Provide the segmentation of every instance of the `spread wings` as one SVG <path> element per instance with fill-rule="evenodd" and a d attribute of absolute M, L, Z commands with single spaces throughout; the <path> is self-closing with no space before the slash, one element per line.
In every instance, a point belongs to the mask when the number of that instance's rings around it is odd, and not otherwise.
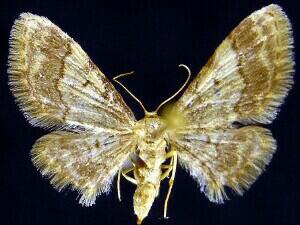
<path fill-rule="evenodd" d="M 104 191 L 108 190 L 112 177 L 121 166 L 132 147 L 132 127 L 135 122 L 134 115 L 124 102 L 122 98 L 100 70 L 95 65 L 77 43 L 58 27 L 45 18 L 27 13 L 24 13 L 16 20 L 11 32 L 9 62 L 9 77 L 11 88 L 18 104 L 31 124 L 47 128 L 55 128 L 64 129 L 65 131 L 55 132 L 45 136 L 36 142 L 32 151 L 34 164 L 40 169 L 42 173 L 50 176 L 52 182 L 59 190 L 68 185 L 82 194 L 81 203 L 85 205 L 93 204 L 97 195 Z"/>
<path fill-rule="evenodd" d="M 275 143 L 269 131 L 255 126 L 248 126 L 238 129 L 233 128 L 235 122 L 244 125 L 258 123 L 269 124 L 276 116 L 277 112 L 293 82 L 292 77 L 293 68 L 292 47 L 293 42 L 289 20 L 279 6 L 271 5 L 253 13 L 238 25 L 221 44 L 173 108 L 173 115 L 177 115 L 184 122 L 175 132 L 170 135 L 172 144 L 177 148 L 180 163 L 185 167 L 198 182 L 209 199 L 216 202 L 222 202 L 226 195 L 224 191 L 224 186 L 230 187 L 239 193 L 253 182 L 269 162 L 275 147 Z"/>

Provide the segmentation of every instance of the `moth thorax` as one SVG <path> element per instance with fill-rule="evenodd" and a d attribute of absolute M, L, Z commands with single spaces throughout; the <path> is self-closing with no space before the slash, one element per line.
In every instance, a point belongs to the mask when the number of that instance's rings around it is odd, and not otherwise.
<path fill-rule="evenodd" d="M 151 207 L 154 201 L 158 194 L 159 190 L 159 183 L 157 184 L 147 182 L 138 185 L 134 194 L 133 200 L 134 206 L 134 211 L 136 215 L 138 220 L 139 225 L 148 214 Z"/>
<path fill-rule="evenodd" d="M 165 140 L 161 138 L 159 139 L 154 141 L 150 143 L 144 142 L 140 142 L 140 145 L 138 149 L 138 155 L 141 160 L 147 165 L 147 169 L 159 169 L 162 163 L 165 161 L 166 157 L 166 152 L 167 144 Z"/>

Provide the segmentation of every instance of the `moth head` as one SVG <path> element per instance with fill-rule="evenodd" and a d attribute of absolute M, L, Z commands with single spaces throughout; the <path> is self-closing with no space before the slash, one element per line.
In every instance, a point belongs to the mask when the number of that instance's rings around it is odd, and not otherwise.
<path fill-rule="evenodd" d="M 147 113 L 145 117 L 136 124 L 135 128 L 135 132 L 139 137 L 140 138 L 150 142 L 155 140 L 163 136 L 164 136 L 166 127 L 166 125 L 162 119 L 155 113 Z"/>

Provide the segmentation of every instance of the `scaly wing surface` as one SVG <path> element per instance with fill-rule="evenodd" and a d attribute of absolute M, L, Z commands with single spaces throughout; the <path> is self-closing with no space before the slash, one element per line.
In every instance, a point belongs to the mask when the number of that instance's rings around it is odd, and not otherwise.
<path fill-rule="evenodd" d="M 76 42 L 60 29 L 46 18 L 27 13 L 24 13 L 16 20 L 11 32 L 9 62 L 9 77 L 11 88 L 18 104 L 31 124 L 45 128 L 60 129 L 65 131 L 55 131 L 39 139 L 32 148 L 33 162 L 42 173 L 50 178 L 53 185 L 59 190 L 67 186 L 78 191 L 81 195 L 80 202 L 84 205 L 88 206 L 94 203 L 97 195 L 108 191 L 111 182 L 117 170 L 120 169 L 133 147 L 132 132 L 132 127 L 135 122 L 134 116 L 119 94 L 108 80 Z"/>
<path fill-rule="evenodd" d="M 250 124 L 254 122 L 265 123 L 270 123 L 276 116 L 277 111 L 293 82 L 292 75 L 294 62 L 292 56 L 292 43 L 293 43 L 291 27 L 288 19 L 280 7 L 275 5 L 271 5 L 255 12 L 241 22 L 229 35 L 216 50 L 210 59 L 187 89 L 177 103 L 179 110 L 197 126 L 210 128 L 221 127 L 228 127 L 234 122 L 239 122 L 245 124 Z"/>
<path fill-rule="evenodd" d="M 43 127 L 62 127 L 69 130 L 76 128 L 88 130 L 95 130 L 96 128 L 129 129 L 135 120 L 133 114 L 113 86 L 77 43 L 59 28 L 46 18 L 27 13 L 22 13 L 20 18 L 16 20 L 11 32 L 9 62 L 9 78 L 12 91 L 21 109 L 29 120 L 31 124 Z"/>
<path fill-rule="evenodd" d="M 200 185 L 201 189 L 211 201 L 221 203 L 226 198 L 225 185 L 240 194 L 251 185 L 269 162 L 276 147 L 275 141 L 268 130 L 252 125 L 257 123 L 268 124 L 275 118 L 279 108 L 292 85 L 292 74 L 294 64 L 292 54 L 293 41 L 291 28 L 288 18 L 278 5 L 270 5 L 255 12 L 241 22 L 229 35 L 216 50 L 213 55 L 171 110 L 166 116 L 172 117 L 181 122 L 170 133 L 171 144 L 178 152 L 179 161 L 183 167 L 187 169 Z M 237 128 L 236 124 L 242 127 Z"/>
<path fill-rule="evenodd" d="M 78 191 L 81 196 L 79 202 L 86 207 L 94 204 L 97 196 L 103 193 L 108 193 L 114 176 L 128 157 L 134 145 L 130 135 L 125 135 L 120 133 L 104 131 L 98 134 L 92 133 L 75 133 L 60 131 L 56 131 L 42 137 L 34 144 L 32 151 L 32 158 L 35 165 L 40 169 L 41 173 L 51 179 L 51 184 L 59 191 L 68 186 L 72 189 Z"/>

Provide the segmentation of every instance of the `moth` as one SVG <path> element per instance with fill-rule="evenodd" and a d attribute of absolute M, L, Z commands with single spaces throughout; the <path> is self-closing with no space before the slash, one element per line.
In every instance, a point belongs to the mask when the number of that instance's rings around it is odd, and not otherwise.
<path fill-rule="evenodd" d="M 38 139 L 33 146 L 31 153 L 33 162 L 43 175 L 49 177 L 52 185 L 59 191 L 67 187 L 79 192 L 81 205 L 90 206 L 94 204 L 98 195 L 109 192 L 113 179 L 117 176 L 118 195 L 121 200 L 120 183 L 121 176 L 136 186 L 133 200 L 134 212 L 137 217 L 137 224 L 141 224 L 159 193 L 161 181 L 169 178 L 169 187 L 164 206 L 164 217 L 167 217 L 167 206 L 175 176 L 177 162 L 190 173 L 199 185 L 200 189 L 211 202 L 221 203 L 228 198 L 225 192 L 225 187 L 230 188 L 240 195 L 254 182 L 270 161 L 276 148 L 276 143 L 270 131 L 260 125 L 271 124 L 293 83 L 292 75 L 294 70 L 292 29 L 289 20 L 279 5 L 272 4 L 253 13 L 242 21 L 226 38 L 216 50 L 210 59 L 184 91 L 176 102 L 165 105 L 185 88 L 189 80 L 172 96 L 157 107 L 156 111 L 148 112 L 139 99 L 132 94 L 118 79 L 127 74 L 122 74 L 114 78 L 133 98 L 139 102 L 145 113 L 144 118 L 137 121 L 133 113 L 111 83 L 76 42 L 46 18 L 24 12 L 15 22 L 11 31 L 8 70 L 10 87 L 22 112 L 32 125 L 52 130 L 52 132 Z"/>

